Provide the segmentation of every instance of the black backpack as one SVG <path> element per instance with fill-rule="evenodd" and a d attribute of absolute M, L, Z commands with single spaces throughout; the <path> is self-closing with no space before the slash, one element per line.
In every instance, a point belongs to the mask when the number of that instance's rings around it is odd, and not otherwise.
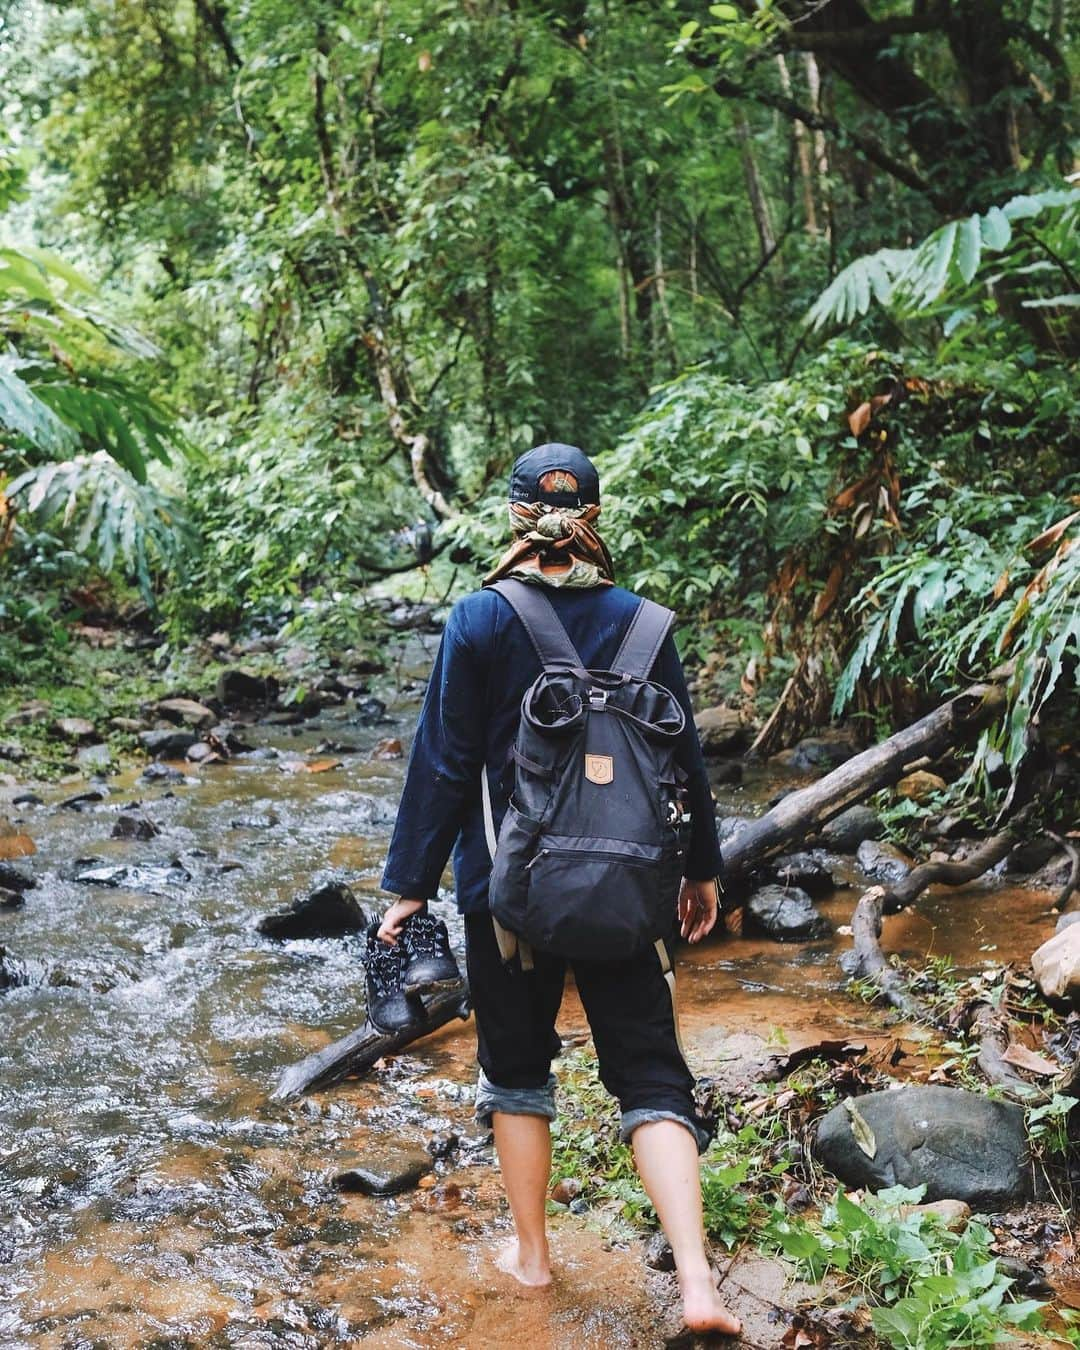
<path fill-rule="evenodd" d="M 538 586 L 506 579 L 493 587 L 510 602 L 526 629 L 544 669 L 522 698 L 520 723 L 512 752 L 514 784 L 495 845 L 488 900 L 496 923 L 532 947 L 573 960 L 623 959 L 672 933 L 688 828 L 682 772 L 675 764 L 675 744 L 686 723 L 683 709 L 670 690 L 648 678 L 673 619 L 672 611 L 642 599 L 609 671 L 586 671 L 553 607 Z M 495 842 L 486 770 L 482 774 L 489 847 Z"/>

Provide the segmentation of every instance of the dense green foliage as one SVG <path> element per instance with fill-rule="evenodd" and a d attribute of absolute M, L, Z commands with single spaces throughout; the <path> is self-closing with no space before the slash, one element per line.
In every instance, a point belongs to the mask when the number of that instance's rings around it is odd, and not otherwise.
<path fill-rule="evenodd" d="M 4 617 L 24 630 L 0 657 L 13 673 L 60 621 L 138 586 L 173 643 L 215 626 L 315 624 L 320 641 L 337 606 L 345 638 L 374 632 L 362 605 L 369 588 L 433 558 L 436 589 L 470 584 L 503 535 L 498 486 L 513 454 L 546 437 L 600 451 L 610 490 L 604 519 L 624 579 L 680 607 L 684 645 L 722 696 L 754 700 L 770 749 L 837 712 L 888 722 L 1007 658 L 1015 661 L 1013 717 L 983 748 L 1019 759 L 1033 714 L 1072 685 L 1076 664 L 1076 523 L 1077 194 L 1062 177 L 1073 167 L 1073 46 L 1057 5 L 943 3 L 696 5 L 407 0 L 308 5 L 25 0 L 7 11 L 0 39 L 8 143 L 0 160 L 3 223 L 0 487 L 7 497 Z"/>

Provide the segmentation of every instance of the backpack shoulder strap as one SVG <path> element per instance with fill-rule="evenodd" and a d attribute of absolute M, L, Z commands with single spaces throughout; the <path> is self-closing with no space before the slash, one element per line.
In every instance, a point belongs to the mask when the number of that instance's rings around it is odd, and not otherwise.
<path fill-rule="evenodd" d="M 511 577 L 496 583 L 490 588 L 498 592 L 508 601 L 523 624 L 543 667 L 580 667 L 582 662 L 554 608 L 538 586 L 527 584 Z"/>
<path fill-rule="evenodd" d="M 625 634 L 612 666 L 613 671 L 648 680 L 661 647 L 671 628 L 674 618 L 672 611 L 648 599 L 642 599 Z"/>

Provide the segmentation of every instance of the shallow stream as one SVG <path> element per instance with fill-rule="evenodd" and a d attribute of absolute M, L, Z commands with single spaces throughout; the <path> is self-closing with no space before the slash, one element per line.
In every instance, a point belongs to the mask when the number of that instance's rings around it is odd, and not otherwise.
<path fill-rule="evenodd" d="M 384 723 L 366 726 L 351 703 L 296 727 L 258 725 L 244 729 L 256 752 L 185 771 L 179 785 L 146 785 L 132 774 L 108 780 L 103 800 L 77 810 L 61 805 L 79 785 L 40 789 L 41 805 L 0 808 L 37 846 L 29 861 L 40 883 L 20 910 L 0 911 L 0 942 L 30 981 L 0 996 L 0 1347 L 251 1347 L 499 1345 L 527 1337 L 537 1346 L 648 1346 L 656 1344 L 636 1253 L 608 1242 L 583 1218 L 567 1214 L 557 1225 L 556 1250 L 563 1272 L 554 1296 L 538 1302 L 510 1289 L 489 1260 L 504 1223 L 489 1147 L 470 1121 L 472 1027 L 455 1022 L 370 1076 L 292 1104 L 272 1105 L 267 1096 L 283 1066 L 355 1027 L 365 1014 L 358 938 L 277 943 L 256 934 L 256 922 L 328 876 L 343 878 L 373 907 L 404 763 L 369 759 L 372 746 L 386 735 L 408 740 L 434 642 L 404 646 Z M 680 1007 L 688 1052 L 698 1072 L 720 1068 L 737 1031 L 795 1046 L 833 1035 L 887 1036 L 878 1015 L 844 995 L 835 957 L 844 939 L 792 948 L 726 934 L 680 959 Z M 885 946 L 909 955 L 951 955 L 960 968 L 1026 957 L 1051 929 L 1045 894 L 998 890 L 989 904 L 977 887 L 926 898 L 918 914 L 887 921 Z M 453 1130 L 464 1140 L 427 1189 L 391 1201 L 340 1194 L 330 1182 L 343 1160 L 398 1139 L 418 1144 Z M 719 791 L 722 812 L 758 812 L 779 783 L 765 775 Z M 137 800 L 161 833 L 145 843 L 109 837 L 120 808 Z M 86 859 L 145 866 L 122 887 L 78 883 Z M 842 890 L 821 907 L 839 924 L 848 922 L 855 893 Z M 562 1012 L 565 1032 L 581 1033 L 585 1020 L 571 991 Z M 327 741 L 352 748 L 317 752 L 340 766 L 309 771 L 316 747 Z M 457 928 L 448 895 L 436 907 Z"/>

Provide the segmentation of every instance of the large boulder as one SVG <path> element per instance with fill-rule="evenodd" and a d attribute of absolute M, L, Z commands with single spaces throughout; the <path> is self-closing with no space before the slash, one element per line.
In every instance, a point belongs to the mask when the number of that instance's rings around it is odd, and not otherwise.
<path fill-rule="evenodd" d="M 757 932 L 782 942 L 807 941 L 830 936 L 833 930 L 830 921 L 818 912 L 806 892 L 796 887 L 767 885 L 754 892 L 745 903 L 743 914 L 743 934 Z"/>
<path fill-rule="evenodd" d="M 859 804 L 847 809 L 822 826 L 820 833 L 821 839 L 825 846 L 840 853 L 854 853 L 864 841 L 877 839 L 883 831 L 883 825 L 876 812 L 870 807 Z"/>
<path fill-rule="evenodd" d="M 298 898 L 285 910 L 265 916 L 258 924 L 258 931 L 264 935 L 281 939 L 286 939 L 340 936 L 347 933 L 363 931 L 368 925 L 367 916 L 349 887 L 340 883 L 332 882 L 320 887 L 307 896 Z"/>
<path fill-rule="evenodd" d="M 730 753 L 743 748 L 746 742 L 747 730 L 740 714 L 734 709 L 721 704 L 703 710 L 696 714 L 695 722 L 704 755 L 711 757 Z"/>
<path fill-rule="evenodd" d="M 1011 1102 L 994 1101 L 982 1095 L 948 1087 L 911 1085 L 840 1102 L 820 1122 L 813 1150 L 821 1163 L 847 1186 L 875 1191 L 898 1184 L 909 1187 L 926 1186 L 926 1200 L 960 1199 L 977 1210 L 994 1212 L 1028 1199 L 1033 1192 L 1023 1108 Z"/>

